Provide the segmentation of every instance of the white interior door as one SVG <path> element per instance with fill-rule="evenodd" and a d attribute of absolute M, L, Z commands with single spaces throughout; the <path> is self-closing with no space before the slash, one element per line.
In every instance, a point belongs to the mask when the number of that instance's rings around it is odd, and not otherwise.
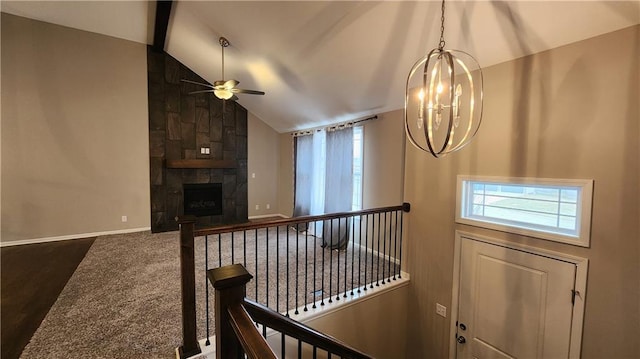
<path fill-rule="evenodd" d="M 576 264 L 498 245 L 491 244 L 462 237 L 461 243 L 457 333 L 456 358 L 546 358 L 569 358 L 573 304 L 573 291 L 575 287 Z"/>

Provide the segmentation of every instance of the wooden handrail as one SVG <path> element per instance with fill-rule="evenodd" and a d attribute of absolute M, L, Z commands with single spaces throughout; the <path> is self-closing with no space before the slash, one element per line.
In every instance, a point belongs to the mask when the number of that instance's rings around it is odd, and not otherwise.
<path fill-rule="evenodd" d="M 405 212 L 410 212 L 410 203 L 403 203 L 403 205 L 384 207 L 357 211 L 333 213 L 329 214 L 304 216 L 252 223 L 247 223 L 231 225 L 227 225 L 207 228 L 195 229 L 194 236 L 200 236 L 220 234 L 232 232 L 263 228 L 290 225 L 341 218 L 355 216 L 386 212 L 397 211 L 401 210 Z"/>
<path fill-rule="evenodd" d="M 231 322 L 231 326 L 242 346 L 247 357 L 251 359 L 266 359 L 277 358 L 276 354 L 275 354 L 264 338 L 260 334 L 255 326 L 254 322 L 242 304 L 238 304 L 230 306 L 228 309 L 229 317 Z"/>
<path fill-rule="evenodd" d="M 245 298 L 243 302 L 244 307 L 253 320 L 268 327 L 292 337 L 337 355 L 343 358 L 363 359 L 371 357 L 341 342 L 335 338 L 320 332 L 303 324 L 272 310 L 260 304 Z"/>

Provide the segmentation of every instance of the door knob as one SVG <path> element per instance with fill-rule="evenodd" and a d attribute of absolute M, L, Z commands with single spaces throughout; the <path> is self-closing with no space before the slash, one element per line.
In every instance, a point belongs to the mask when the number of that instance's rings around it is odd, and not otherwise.
<path fill-rule="evenodd" d="M 463 344 L 466 343 L 466 340 L 464 336 L 458 336 L 457 341 L 459 344 Z"/>

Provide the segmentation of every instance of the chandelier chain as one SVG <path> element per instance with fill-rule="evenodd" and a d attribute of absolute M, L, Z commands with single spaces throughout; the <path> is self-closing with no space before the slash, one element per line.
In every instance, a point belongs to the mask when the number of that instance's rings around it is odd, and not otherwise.
<path fill-rule="evenodd" d="M 441 52 L 444 49 L 445 45 L 444 35 L 445 9 L 445 0 L 443 0 L 441 6 L 441 26 L 440 30 L 441 30 L 440 38 L 438 48 Z"/>

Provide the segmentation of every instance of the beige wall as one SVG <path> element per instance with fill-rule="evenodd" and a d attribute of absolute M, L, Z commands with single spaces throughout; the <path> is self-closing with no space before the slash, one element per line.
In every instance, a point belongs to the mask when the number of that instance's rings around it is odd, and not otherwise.
<path fill-rule="evenodd" d="M 258 216 L 275 215 L 279 214 L 278 197 L 279 148 L 279 134 L 259 118 L 249 112 L 248 117 L 248 213 L 249 217 Z M 257 204 L 260 209 L 255 209 Z"/>
<path fill-rule="evenodd" d="M 410 357 L 444 358 L 448 354 L 449 320 L 435 315 L 435 302 L 451 305 L 454 231 L 460 229 L 588 258 L 589 267 L 582 351 L 582 358 L 636 358 L 640 353 L 640 247 L 639 98 L 639 60 L 640 26 L 630 28 L 485 69 L 485 102 L 483 122 L 477 137 L 469 147 L 446 158 L 436 159 L 407 145 L 405 180 L 405 197 L 412 205 L 408 226 L 408 270 L 411 275 L 409 311 L 417 320 L 409 321 L 407 350 Z M 456 178 L 457 174 L 595 179 L 593 206 L 591 248 L 583 248 L 454 224 Z"/>
<path fill-rule="evenodd" d="M 13 16 L 2 13 L 1 23 L 2 69 L 2 139 L 1 164 L 2 242 L 60 236 L 70 236 L 87 233 L 149 227 L 148 109 L 147 105 L 146 52 L 145 45 Z M 121 215 L 128 215 L 128 223 L 121 222 Z"/>
<path fill-rule="evenodd" d="M 363 194 L 363 209 L 389 206 L 402 205 L 403 191 L 404 157 L 404 147 L 405 139 L 403 123 L 403 110 L 398 110 L 377 115 L 378 119 L 364 122 Z"/>
<path fill-rule="evenodd" d="M 293 151 L 293 138 L 290 133 L 279 134 L 280 139 L 279 144 L 279 155 L 280 159 L 278 181 L 278 203 L 279 213 L 289 217 L 293 215 L 294 200 L 294 196 Z"/>
<path fill-rule="evenodd" d="M 380 294 L 369 296 L 353 305 L 346 305 L 337 310 L 303 322 L 307 325 L 323 333 L 334 337 L 346 344 L 378 359 L 394 359 L 409 358 L 406 354 L 404 346 L 408 316 L 407 308 L 405 304 L 408 297 L 408 286 L 402 285 Z M 277 355 L 281 353 L 281 340 L 280 335 L 276 333 L 267 339 Z M 287 337 L 286 348 L 286 354 L 297 352 L 297 340 Z M 303 345 L 303 353 L 304 357 L 310 357 L 312 349 L 309 345 Z M 326 352 L 318 350 L 318 358 L 326 358 Z"/>

